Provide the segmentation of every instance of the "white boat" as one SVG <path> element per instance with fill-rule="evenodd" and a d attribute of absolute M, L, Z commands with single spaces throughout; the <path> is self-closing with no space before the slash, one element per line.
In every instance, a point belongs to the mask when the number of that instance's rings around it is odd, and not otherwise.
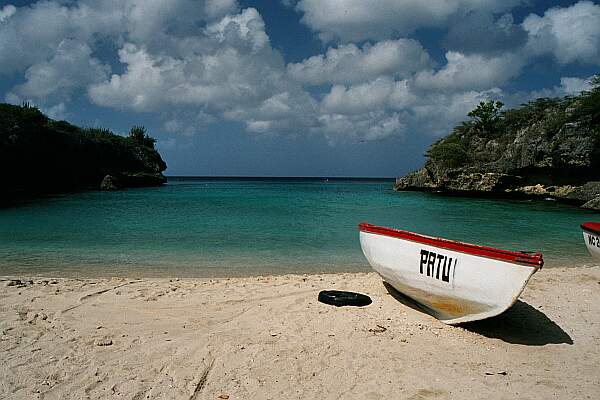
<path fill-rule="evenodd" d="M 503 250 L 428 236 L 405 231 L 363 223 L 359 225 L 361 247 L 370 265 L 389 284 L 401 293 L 426 308 L 430 314 L 447 324 L 454 324 L 483 319 L 499 315 L 515 303 L 532 275 L 543 266 L 543 255 Z"/>
<path fill-rule="evenodd" d="M 584 241 L 586 245 L 589 252 L 594 259 L 600 260 L 600 223 L 596 222 L 587 222 L 581 225 L 583 232 Z"/>

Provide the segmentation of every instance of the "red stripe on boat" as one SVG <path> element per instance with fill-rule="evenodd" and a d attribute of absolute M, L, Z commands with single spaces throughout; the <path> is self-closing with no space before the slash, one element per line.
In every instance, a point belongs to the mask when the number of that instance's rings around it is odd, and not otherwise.
<path fill-rule="evenodd" d="M 542 253 L 530 254 L 514 251 L 503 250 L 490 247 L 466 243 L 440 238 L 433 237 L 402 230 L 378 226 L 367 223 L 361 223 L 359 226 L 360 231 L 403 239 L 433 246 L 465 253 L 509 262 L 542 267 L 544 263 Z"/>
<path fill-rule="evenodd" d="M 600 223 L 596 222 L 586 222 L 581 225 L 581 228 L 586 231 L 596 234 L 596 235 L 600 235 Z"/>

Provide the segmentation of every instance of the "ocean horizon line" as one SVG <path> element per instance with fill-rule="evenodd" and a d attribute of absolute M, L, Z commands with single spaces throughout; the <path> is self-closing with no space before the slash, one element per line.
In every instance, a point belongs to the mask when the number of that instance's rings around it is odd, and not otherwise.
<path fill-rule="evenodd" d="M 345 176 L 254 176 L 232 175 L 231 176 L 225 175 L 206 176 L 202 175 L 165 175 L 168 180 L 172 179 L 177 180 L 199 180 L 204 179 L 227 180 L 321 180 L 325 179 L 332 180 L 360 180 L 383 181 L 395 180 L 395 177 L 367 177 Z"/>

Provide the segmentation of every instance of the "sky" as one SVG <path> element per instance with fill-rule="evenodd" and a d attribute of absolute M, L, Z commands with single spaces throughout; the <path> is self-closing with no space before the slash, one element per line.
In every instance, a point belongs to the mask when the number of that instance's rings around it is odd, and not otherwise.
<path fill-rule="evenodd" d="M 481 100 L 501 100 L 510 108 L 535 98 L 574 95 L 589 87 L 589 78 L 600 72 L 600 3 L 589 1 L 481 0 L 206 0 L 66 0 L 0 1 L 0 101 L 17 104 L 28 100 L 52 117 L 88 127 L 105 127 L 125 136 L 132 125 L 143 125 L 157 141 L 157 147 L 168 165 L 166 175 L 225 176 L 323 176 L 396 177 L 421 167 L 427 146 L 451 131 Z"/>

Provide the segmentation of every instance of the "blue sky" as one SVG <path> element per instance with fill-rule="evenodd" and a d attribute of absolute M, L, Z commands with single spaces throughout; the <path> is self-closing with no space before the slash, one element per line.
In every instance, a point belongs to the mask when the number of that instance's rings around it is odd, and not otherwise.
<path fill-rule="evenodd" d="M 308 176 L 398 176 L 421 166 L 428 145 L 451 130 L 479 100 L 500 99 L 511 107 L 536 97 L 573 95 L 586 88 L 588 78 L 600 71 L 600 4 L 591 1 L 475 0 L 422 1 L 418 0 L 286 0 L 279 1 L 219 0 L 49 0 L 0 2 L 0 99 L 12 103 L 33 102 L 53 117 L 85 126 L 102 126 L 124 135 L 132 125 L 144 125 L 158 141 L 158 148 L 167 162 L 169 175 Z"/>

